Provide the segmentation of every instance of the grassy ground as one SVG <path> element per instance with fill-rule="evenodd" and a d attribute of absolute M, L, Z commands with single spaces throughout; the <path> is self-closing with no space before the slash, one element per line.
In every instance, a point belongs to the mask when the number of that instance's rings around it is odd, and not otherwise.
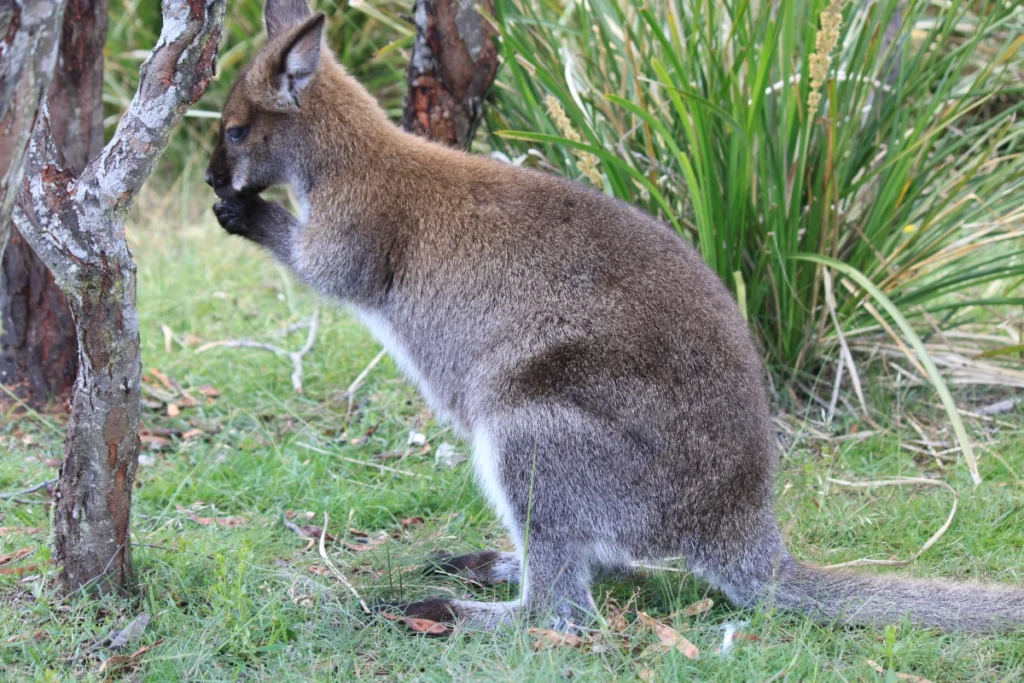
<path fill-rule="evenodd" d="M 274 336 L 311 315 L 317 300 L 254 249 L 224 236 L 209 219 L 198 226 L 135 229 L 144 371 L 154 368 L 180 383 L 200 403 L 171 418 L 165 406 L 143 410 L 151 434 L 138 475 L 133 527 L 140 592 L 134 600 L 55 600 L 47 545 L 47 510 L 40 492 L 0 502 L 0 555 L 33 546 L 36 553 L 7 567 L 40 564 L 41 570 L 0 577 L 0 660 L 5 680 L 103 679 L 116 669 L 111 650 L 95 645 L 142 611 L 153 617 L 147 629 L 127 650 L 151 647 L 127 664 L 143 680 L 683 680 L 872 680 L 906 672 L 935 680 L 1019 680 L 1024 677 L 1024 637 L 943 635 L 898 624 L 885 630 L 820 627 L 793 616 L 734 610 L 683 571 L 661 572 L 595 588 L 605 616 L 627 605 L 625 638 L 607 636 L 599 647 L 535 649 L 536 640 L 524 632 L 433 639 L 408 635 L 391 622 L 364 620 L 350 596 L 324 569 L 319 553 L 281 523 L 282 512 L 295 511 L 294 524 L 319 524 L 330 514 L 330 556 L 367 598 L 474 593 L 501 600 L 509 589 L 474 590 L 449 579 L 424 577 L 413 571 L 434 551 L 504 546 L 503 534 L 472 482 L 467 463 L 451 469 L 435 464 L 434 454 L 446 441 L 464 453 L 467 446 L 432 421 L 420 399 L 385 359 L 358 393 L 353 421 L 346 423 L 344 390 L 379 350 L 368 334 L 339 309 L 325 305 L 315 346 L 305 359 L 305 394 L 292 392 L 289 361 L 260 350 L 216 348 L 197 354 L 201 343 L 245 337 L 299 349 L 306 330 Z M 943 470 L 930 458 L 916 458 L 900 444 L 912 431 L 830 443 L 800 439 L 782 460 L 778 513 L 796 555 L 819 563 L 913 554 L 949 514 L 950 494 L 942 489 L 846 490 L 827 484 L 825 477 L 860 479 L 898 475 L 941 476 L 960 493 L 960 511 L 942 540 L 904 573 L 1024 583 L 1024 430 L 1024 415 L 974 425 L 985 485 L 974 489 L 961 463 Z M 28 416 L 0 425 L 0 490 L 13 491 L 55 475 L 61 435 L 57 419 Z M 698 662 L 675 652 L 642 651 L 658 639 L 636 619 L 636 608 L 668 622 L 702 651 Z M 907 405 L 929 401 L 928 394 L 878 392 L 872 401 L 880 416 L 901 414 Z M 741 641 L 726 654 L 717 654 L 725 623 L 760 638 Z M 709 595 L 717 604 L 698 617 L 668 615 Z M 423 432 L 432 451 L 407 447 L 410 432 Z M 408 457 L 376 461 L 376 454 L 408 450 Z M 215 399 L 202 394 L 201 386 L 220 390 Z M 151 374 L 147 381 L 159 391 L 167 391 Z M 869 659 L 890 673 L 877 674 Z"/>

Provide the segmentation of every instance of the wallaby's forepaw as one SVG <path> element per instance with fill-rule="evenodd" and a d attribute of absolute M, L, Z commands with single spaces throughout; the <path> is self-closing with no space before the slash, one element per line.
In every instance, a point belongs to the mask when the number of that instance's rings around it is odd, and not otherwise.
<path fill-rule="evenodd" d="M 521 573 L 519 556 L 512 553 L 489 551 L 481 551 L 454 557 L 451 553 L 439 553 L 431 558 L 431 564 L 424 568 L 429 573 L 452 575 L 481 586 L 487 586 L 519 582 Z"/>
<path fill-rule="evenodd" d="M 214 205 L 213 210 L 220 225 L 230 234 L 245 236 L 247 230 L 246 226 L 247 208 L 247 200 L 236 198 L 221 201 Z"/>
<path fill-rule="evenodd" d="M 267 203 L 257 195 L 235 197 L 223 200 L 214 205 L 213 210 L 221 226 L 230 234 L 253 238 L 253 234 L 256 229 L 257 212 Z"/>

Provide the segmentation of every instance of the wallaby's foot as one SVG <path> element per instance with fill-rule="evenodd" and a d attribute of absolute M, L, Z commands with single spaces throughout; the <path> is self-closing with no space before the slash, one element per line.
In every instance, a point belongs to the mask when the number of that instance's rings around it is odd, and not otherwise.
<path fill-rule="evenodd" d="M 521 576 L 521 558 L 515 553 L 485 550 L 459 556 L 454 556 L 448 553 L 442 553 L 434 556 L 430 565 L 426 568 L 428 572 L 451 575 L 481 586 L 489 586 L 507 583 L 519 583 Z"/>
<path fill-rule="evenodd" d="M 445 624 L 455 624 L 457 615 L 451 605 L 452 601 L 441 598 L 435 598 L 422 601 L 407 603 L 393 603 L 384 601 L 371 605 L 371 609 L 375 612 L 392 617 L 402 616 L 414 619 L 424 619 L 434 622 Z"/>
<path fill-rule="evenodd" d="M 375 611 L 417 619 L 423 619 L 444 624 L 457 624 L 472 630 L 489 631 L 515 623 L 519 608 L 519 601 L 501 602 L 496 603 L 453 600 L 442 598 L 435 598 L 422 601 L 402 604 L 393 604 L 381 603 L 373 607 Z"/>

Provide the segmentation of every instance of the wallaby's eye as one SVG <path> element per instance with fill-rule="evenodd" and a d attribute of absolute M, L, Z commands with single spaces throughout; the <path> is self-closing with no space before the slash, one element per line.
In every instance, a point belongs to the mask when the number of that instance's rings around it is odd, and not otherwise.
<path fill-rule="evenodd" d="M 226 133 L 227 138 L 232 142 L 240 142 L 249 134 L 249 126 L 235 126 L 228 129 Z"/>

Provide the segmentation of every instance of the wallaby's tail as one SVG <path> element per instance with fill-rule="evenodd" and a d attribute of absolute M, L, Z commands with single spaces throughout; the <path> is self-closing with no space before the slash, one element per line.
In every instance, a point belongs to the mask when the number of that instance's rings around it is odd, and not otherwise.
<path fill-rule="evenodd" d="M 1009 630 L 1024 624 L 1024 588 L 976 583 L 961 583 L 938 580 L 925 580 L 838 570 L 827 570 L 801 564 L 787 555 L 780 564 L 766 600 L 779 609 L 801 612 L 812 618 L 851 624 L 868 624 L 880 626 L 901 621 L 906 616 L 917 625 L 951 631 L 955 630 L 982 632 Z"/>

